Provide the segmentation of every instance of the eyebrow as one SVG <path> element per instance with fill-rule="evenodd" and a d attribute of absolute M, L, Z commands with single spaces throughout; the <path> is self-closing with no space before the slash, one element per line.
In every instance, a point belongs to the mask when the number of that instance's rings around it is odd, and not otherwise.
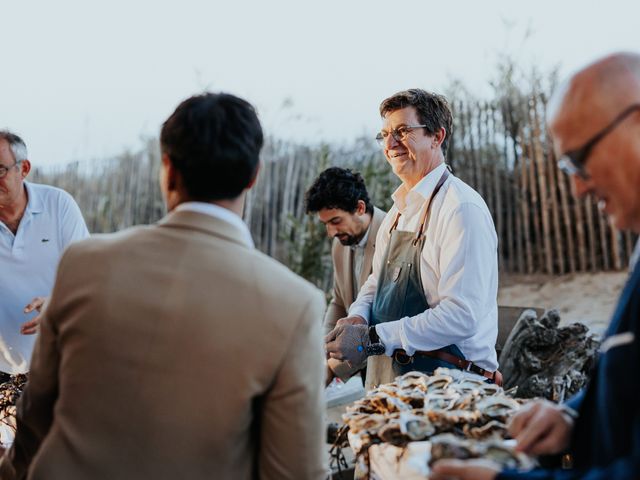
<path fill-rule="evenodd" d="M 404 126 L 405 127 L 409 124 L 405 123 L 402 123 L 400 124 L 394 128 L 390 129 L 393 130 L 398 130 L 396 129 L 400 128 Z M 382 131 L 386 131 L 383 127 L 381 130 Z"/>
<path fill-rule="evenodd" d="M 331 222 L 336 219 L 337 219 L 341 218 L 339 216 L 335 216 L 331 218 L 325 222 L 321 220 L 320 221 L 323 225 L 327 225 L 326 224 Z"/>

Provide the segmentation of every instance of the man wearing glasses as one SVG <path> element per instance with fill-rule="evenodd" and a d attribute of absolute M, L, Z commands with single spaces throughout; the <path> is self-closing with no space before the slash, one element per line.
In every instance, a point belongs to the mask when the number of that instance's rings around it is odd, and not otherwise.
<path fill-rule="evenodd" d="M 448 461 L 437 464 L 433 478 L 486 479 L 552 479 L 556 478 L 627 479 L 640 478 L 640 377 L 637 370 L 640 365 L 640 267 L 636 264 L 622 293 L 610 325 L 601 345 L 599 358 L 590 384 L 569 401 L 567 407 L 545 402 L 531 403 L 513 418 L 510 429 L 519 450 L 535 455 L 569 453 L 573 456 L 573 470 L 536 470 L 525 473 L 499 470 L 495 465 L 485 461 L 464 462 Z M 556 92 L 549 106 L 549 126 L 560 167 L 571 176 L 578 196 L 593 195 L 618 229 L 629 229 L 640 234 L 640 54 L 616 54 L 600 60 L 578 72 Z"/>
<path fill-rule="evenodd" d="M 382 223 L 377 237 L 372 274 L 362 288 L 349 313 L 325 339 L 327 356 L 359 365 L 367 356 L 367 389 L 393 380 L 395 376 L 411 370 L 430 372 L 440 366 L 466 370 L 485 379 L 498 381 L 495 345 L 497 333 L 497 237 L 491 215 L 484 201 L 474 190 L 450 173 L 444 162 L 452 129 L 452 115 L 445 97 L 418 89 L 411 89 L 397 94 L 383 101 L 380 107 L 383 126 L 377 138 L 394 173 L 403 181 L 393 195 L 394 204 Z"/>
<path fill-rule="evenodd" d="M 57 188 L 24 181 L 31 169 L 24 141 L 15 134 L 5 130 L 0 132 L 0 288 L 3 296 L 0 307 L 0 380 L 5 380 L 8 374 L 15 374 L 27 372 L 35 338 L 35 334 L 39 316 L 27 320 L 25 315 L 41 308 L 53 285 L 56 269 L 63 250 L 72 242 L 88 237 L 89 233 L 77 204 L 69 194 Z"/>

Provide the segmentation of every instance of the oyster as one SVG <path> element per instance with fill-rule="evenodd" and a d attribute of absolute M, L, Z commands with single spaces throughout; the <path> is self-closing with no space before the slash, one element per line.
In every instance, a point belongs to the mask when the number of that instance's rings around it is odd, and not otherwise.
<path fill-rule="evenodd" d="M 513 399 L 505 396 L 490 396 L 483 398 L 476 403 L 476 408 L 484 415 L 493 419 L 498 419 L 502 421 L 505 421 L 507 417 L 520 408 L 520 403 Z"/>

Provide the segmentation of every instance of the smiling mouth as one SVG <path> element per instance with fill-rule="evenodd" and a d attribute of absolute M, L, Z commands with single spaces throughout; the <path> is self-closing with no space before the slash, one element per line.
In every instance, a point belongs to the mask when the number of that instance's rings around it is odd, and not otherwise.
<path fill-rule="evenodd" d="M 405 154 L 404 152 L 400 153 L 395 153 L 391 155 L 390 154 L 390 158 L 396 158 L 402 156 L 406 155 Z"/>

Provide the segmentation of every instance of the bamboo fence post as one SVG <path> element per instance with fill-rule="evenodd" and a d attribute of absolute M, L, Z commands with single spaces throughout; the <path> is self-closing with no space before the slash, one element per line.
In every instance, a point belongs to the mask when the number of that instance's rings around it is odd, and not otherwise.
<path fill-rule="evenodd" d="M 513 194 L 513 190 L 511 187 L 509 172 L 508 151 L 509 142 L 511 139 L 509 131 L 510 121 L 507 117 L 507 112 L 504 111 L 504 105 L 502 110 L 504 131 L 504 143 L 503 158 L 505 167 L 504 186 L 506 193 L 505 197 L 506 215 L 506 242 L 502 243 L 505 245 L 505 255 L 507 259 L 507 269 L 510 273 L 514 271 L 514 255 L 512 247 L 513 243 L 513 209 L 512 204 Z"/>
<path fill-rule="evenodd" d="M 498 167 L 499 165 L 499 154 L 496 141 L 496 110 L 495 105 L 491 104 L 491 131 L 492 137 L 490 142 L 488 142 L 492 147 L 493 159 L 492 157 L 493 175 L 493 184 L 495 199 L 495 206 L 496 228 L 497 234 L 499 241 L 499 247 L 498 251 L 499 259 L 499 268 L 502 270 L 505 266 L 505 256 L 503 246 L 504 228 L 501 187 L 500 171 Z"/>
<path fill-rule="evenodd" d="M 610 225 L 611 240 L 612 250 L 612 254 L 613 268 L 616 270 L 620 270 L 622 267 L 622 261 L 620 247 L 620 232 L 612 225 Z"/>
<path fill-rule="evenodd" d="M 548 147 L 549 143 L 545 134 L 546 130 L 545 125 L 545 109 L 546 105 L 541 97 L 542 106 L 536 101 L 534 101 L 534 119 L 539 128 L 539 138 L 544 138 L 545 142 L 540 142 L 540 148 L 545 164 L 545 168 L 548 176 L 547 180 L 549 187 L 549 195 L 551 206 L 552 221 L 553 227 L 552 233 L 555 241 L 555 257 L 558 273 L 562 275 L 566 273 L 565 260 L 565 251 L 563 245 L 562 231 L 560 225 L 560 215 L 558 201 L 556 166 Z M 538 108 L 542 108 L 542 115 L 538 115 Z M 539 94 L 533 96 L 536 98 Z"/>
<path fill-rule="evenodd" d="M 610 262 L 608 246 L 607 237 L 607 232 L 608 222 L 603 213 L 598 209 L 596 204 L 596 210 L 598 225 L 600 239 L 600 243 L 603 267 L 605 271 L 610 270 Z"/>
<path fill-rule="evenodd" d="M 535 258 L 536 262 L 536 270 L 542 270 L 544 263 L 544 254 L 542 246 L 541 233 L 540 218 L 538 210 L 538 191 L 536 179 L 536 171 L 531 138 L 526 144 L 527 150 L 529 154 L 528 169 L 528 174 L 530 198 L 529 198 L 531 209 L 531 216 L 533 224 L 532 233 L 532 243 L 535 248 L 536 252 Z M 528 118 L 528 114 L 524 118 Z"/>
<path fill-rule="evenodd" d="M 543 233 L 543 237 L 545 264 L 545 269 L 548 274 L 553 274 L 553 267 L 550 225 L 548 201 L 547 182 L 545 163 L 541 150 L 541 146 L 539 140 L 540 130 L 534 113 L 532 117 L 532 109 L 535 113 L 536 105 L 535 98 L 533 98 L 529 106 L 529 120 L 532 124 L 533 128 L 532 137 L 532 148 L 538 172 L 538 185 L 540 193 L 540 205 Z"/>
<path fill-rule="evenodd" d="M 585 214 L 587 226 L 588 244 L 589 255 L 590 265 L 590 270 L 593 272 L 597 271 L 596 250 L 596 237 L 593 218 L 593 203 L 591 198 L 585 198 L 583 202 L 585 209 Z"/>
<path fill-rule="evenodd" d="M 528 274 L 534 273 L 534 267 L 530 226 L 530 222 L 531 216 L 529 206 L 529 186 L 532 181 L 528 177 L 528 165 L 532 163 L 531 156 L 531 150 L 528 143 L 525 139 L 521 129 L 521 137 L 523 147 L 526 153 L 521 156 L 520 165 L 520 187 L 521 191 L 520 200 L 524 239 L 526 270 Z"/>

